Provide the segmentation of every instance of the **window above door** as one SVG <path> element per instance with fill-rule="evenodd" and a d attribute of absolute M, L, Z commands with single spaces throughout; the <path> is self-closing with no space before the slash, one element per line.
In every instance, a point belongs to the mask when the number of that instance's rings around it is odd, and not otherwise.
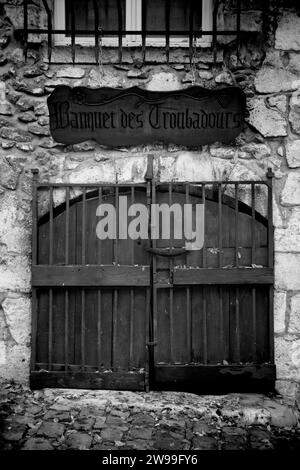
<path fill-rule="evenodd" d="M 122 23 L 122 30 L 127 32 L 122 37 L 123 46 L 140 46 L 142 42 L 142 35 L 133 32 L 147 30 L 146 38 L 147 46 L 160 47 L 165 46 L 166 42 L 165 34 L 168 29 L 170 36 L 169 43 L 171 47 L 190 47 L 190 31 L 195 30 L 196 44 L 200 47 L 210 47 L 212 39 L 210 35 L 201 36 L 201 30 L 211 31 L 212 27 L 212 14 L 213 0 L 207 0 L 124 0 L 54 0 L 54 26 L 56 30 L 72 30 L 72 25 L 76 32 L 76 43 L 85 46 L 94 46 L 95 42 L 93 36 L 84 34 L 85 31 L 95 31 L 95 15 L 98 15 L 99 32 L 104 31 L 102 45 L 114 47 L 118 46 L 119 41 L 117 33 Z M 71 45 L 71 34 L 55 34 L 55 45 Z M 72 8 L 74 13 L 72 22 Z M 133 34 L 128 34 L 129 30 Z M 178 36 L 178 32 L 183 33 Z"/>

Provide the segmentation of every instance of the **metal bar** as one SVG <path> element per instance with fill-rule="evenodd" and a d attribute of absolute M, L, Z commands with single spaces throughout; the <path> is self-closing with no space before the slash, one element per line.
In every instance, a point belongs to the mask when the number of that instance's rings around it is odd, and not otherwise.
<path fill-rule="evenodd" d="M 51 287 L 49 290 L 49 302 L 48 323 L 48 370 L 51 371 L 52 367 L 52 356 L 53 336 L 53 290 Z"/>
<path fill-rule="evenodd" d="M 32 172 L 33 177 L 32 200 L 32 263 L 36 265 L 38 260 L 37 257 L 38 231 L 37 225 L 38 217 L 38 204 L 37 191 L 38 173 L 38 169 L 33 169 Z M 32 337 L 31 360 L 31 370 L 35 370 L 36 364 L 36 351 L 37 329 L 37 317 L 38 311 L 37 294 L 37 290 L 33 286 L 32 291 Z"/>
<path fill-rule="evenodd" d="M 27 60 L 28 46 L 28 0 L 23 0 L 23 20 L 24 28 L 22 32 L 23 32 L 24 44 L 24 53 L 25 61 Z"/>
<path fill-rule="evenodd" d="M 194 2 L 193 0 L 189 0 L 189 52 L 190 66 L 192 66 L 193 54 L 193 43 L 194 33 L 193 35 L 194 27 Z"/>
<path fill-rule="evenodd" d="M 135 243 L 133 239 L 131 239 L 131 264 L 134 265 L 135 253 Z M 133 205 L 135 200 L 135 190 L 133 185 L 131 188 L 131 205 Z"/>
<path fill-rule="evenodd" d="M 64 344 L 65 364 L 65 369 L 67 372 L 68 368 L 68 362 L 69 364 L 68 358 L 68 354 L 69 348 L 68 344 L 69 334 L 69 293 L 67 288 L 65 291 L 65 310 L 64 314 L 65 314 L 64 334 Z"/>
<path fill-rule="evenodd" d="M 145 63 L 146 57 L 146 34 L 148 34 L 147 30 L 146 32 L 147 22 L 147 0 L 142 0 L 142 29 L 141 33 L 142 37 L 142 57 L 143 63 Z"/>
<path fill-rule="evenodd" d="M 174 360 L 173 340 L 174 336 L 174 294 L 172 285 L 173 281 L 173 277 L 174 261 L 171 256 L 169 259 L 169 274 L 170 282 L 171 286 L 169 292 L 169 299 L 170 321 L 170 355 L 171 361 L 173 364 Z M 174 241 L 174 213 L 173 216 L 173 225 L 171 222 L 172 218 L 170 214 L 170 221 L 171 225 L 170 230 L 170 238 L 169 247 L 171 251 L 173 249 Z M 172 183 L 169 183 L 168 188 L 168 199 L 169 207 L 173 206 L 172 205 L 172 195 L 173 187 Z"/>
<path fill-rule="evenodd" d="M 257 345 L 257 337 L 256 330 L 257 326 L 256 315 L 256 289 L 254 286 L 252 289 L 252 317 L 253 337 L 252 345 L 253 349 L 253 362 L 256 362 L 257 358 L 257 353 L 256 349 Z"/>
<path fill-rule="evenodd" d="M 73 183 L 75 184 L 69 183 L 37 183 L 37 189 L 42 187 L 47 188 L 51 187 L 56 188 L 62 187 L 67 188 L 65 187 L 76 188 L 81 188 L 84 186 L 86 189 L 91 188 L 95 188 L 95 184 L 87 184 Z M 233 180 L 223 182 L 225 181 L 207 181 L 203 182 L 199 181 L 190 181 L 189 184 L 191 185 L 195 184 L 196 185 L 215 185 L 219 183 L 225 184 L 227 185 L 231 184 L 232 185 L 241 183 L 241 181 Z M 254 180 L 250 180 L 246 181 L 242 181 L 242 185 L 251 185 L 252 183 L 262 185 L 268 186 L 268 183 L 266 181 Z M 138 183 L 134 184 L 130 183 L 122 183 L 122 187 L 131 187 L 133 186 L 138 188 L 147 187 L 147 183 Z M 105 183 L 105 187 L 113 188 L 117 186 L 118 188 L 120 184 L 114 183 Z"/>
<path fill-rule="evenodd" d="M 70 4 L 71 22 L 71 48 L 72 58 L 73 66 L 75 63 L 75 39 L 76 35 L 75 16 L 74 4 L 71 0 Z"/>
<path fill-rule="evenodd" d="M 83 372 L 85 369 L 85 292 L 83 288 L 81 291 L 81 368 Z"/>
<path fill-rule="evenodd" d="M 49 264 L 52 265 L 53 263 L 53 188 L 51 185 L 50 189 L 49 202 L 49 219 L 50 223 L 49 228 Z"/>
<path fill-rule="evenodd" d="M 273 286 L 269 286 L 269 358 L 270 362 L 274 363 L 274 288 Z"/>
<path fill-rule="evenodd" d="M 99 56 L 100 52 L 99 41 L 99 13 L 97 0 L 93 0 L 94 16 L 94 25 L 95 45 L 95 56 L 96 64 L 99 65 Z"/>
<path fill-rule="evenodd" d="M 86 189 L 84 186 L 82 196 L 82 225 L 81 244 L 82 242 L 81 251 L 81 261 L 82 265 L 86 265 L 86 206 Z M 81 288 L 81 367 L 84 372 L 85 369 L 85 290 Z"/>
<path fill-rule="evenodd" d="M 206 197 L 205 184 L 202 184 L 202 201 L 204 213 L 204 231 L 205 231 L 206 223 Z M 205 232 L 204 233 L 204 239 L 202 251 L 202 267 L 205 268 L 207 263 L 206 242 Z"/>
<path fill-rule="evenodd" d="M 240 313 L 239 302 L 239 289 L 240 288 L 236 287 L 235 292 L 235 313 L 236 327 L 235 331 L 236 341 L 236 360 L 239 364 L 240 360 L 240 321 L 239 317 Z"/>
<path fill-rule="evenodd" d="M 267 176 L 268 184 L 268 265 L 269 267 L 273 267 L 274 263 L 274 258 L 273 260 L 274 252 L 274 240 L 273 213 L 273 204 L 272 187 L 272 183 L 273 173 L 271 169 L 272 168 L 268 168 Z"/>
<path fill-rule="evenodd" d="M 116 353 L 117 333 L 117 327 L 118 299 L 118 293 L 117 289 L 114 289 L 113 294 L 113 305 L 112 326 L 112 339 L 111 360 L 111 369 L 113 370 L 115 365 Z"/>
<path fill-rule="evenodd" d="M 102 307 L 102 293 L 100 289 L 98 289 L 97 294 L 97 360 L 98 368 L 99 372 L 101 368 L 101 327 Z"/>
<path fill-rule="evenodd" d="M 49 63 L 51 63 L 52 47 L 52 15 L 51 10 L 49 7 L 47 0 L 43 0 L 43 4 L 47 14 L 47 19 L 48 39 L 48 59 Z"/>
<path fill-rule="evenodd" d="M 85 188 L 83 189 L 82 200 L 82 246 L 81 245 L 82 251 L 81 255 L 82 261 L 82 265 L 85 265 L 86 263 L 86 190 Z"/>
<path fill-rule="evenodd" d="M 251 186 L 251 237 L 252 241 L 251 256 L 251 261 L 252 267 L 255 264 L 256 260 L 256 254 L 255 249 L 256 251 L 255 234 L 256 236 L 255 229 L 255 186 L 253 183 Z"/>
<path fill-rule="evenodd" d="M 27 28 L 27 34 L 47 34 L 49 30 L 46 28 Z M 56 29 L 52 28 L 52 35 L 72 35 L 72 29 Z M 236 30 L 219 30 L 214 34 L 217 36 L 229 36 L 236 35 Z M 95 36 L 95 30 L 76 29 L 76 35 Z M 147 36 L 165 36 L 166 31 L 165 30 L 147 30 L 146 33 Z M 143 30 L 128 30 L 124 29 L 121 31 L 122 35 L 142 35 Z M 190 32 L 186 30 L 172 30 L 172 36 L 187 36 Z M 114 30 L 102 30 L 103 36 L 112 35 L 118 36 L 119 32 L 119 28 Z M 209 36 L 213 35 L 214 31 L 212 30 L 201 30 L 201 36 Z M 25 34 L 25 29 L 19 28 L 21 29 L 16 29 L 16 33 Z M 194 37 L 195 36 L 199 35 L 199 30 L 195 30 L 193 29 L 192 33 Z M 246 32 L 241 31 L 240 35 L 248 35 L 252 33 L 248 31 Z"/>
<path fill-rule="evenodd" d="M 222 251 L 222 184 L 218 184 L 218 245 L 219 251 L 218 255 L 219 261 L 219 267 L 223 266 L 222 265 L 223 260 Z"/>
<path fill-rule="evenodd" d="M 206 294 L 206 290 L 204 286 L 202 288 L 202 295 L 203 323 L 203 360 L 204 364 L 207 364 L 207 309 Z"/>
<path fill-rule="evenodd" d="M 117 0 L 118 18 L 118 28 L 119 32 L 118 37 L 118 46 L 119 48 L 118 52 L 119 56 L 118 58 L 120 64 L 122 61 L 122 44 L 123 38 L 122 31 L 123 27 L 122 16 L 122 9 L 121 0 Z"/>
<path fill-rule="evenodd" d="M 237 57 L 239 60 L 240 54 L 240 38 L 241 20 L 241 0 L 237 0 L 237 21 L 236 26 L 237 44 Z"/>
<path fill-rule="evenodd" d="M 101 328 L 102 306 L 102 293 L 101 289 L 98 289 L 97 294 L 97 356 L 98 370 L 102 369 L 101 368 Z M 97 238 L 97 264 L 101 266 L 101 261 L 102 255 L 101 250 L 102 246 L 101 239 Z M 102 187 L 98 187 L 98 204 L 100 205 L 102 202 Z"/>
<path fill-rule="evenodd" d="M 170 0 L 166 0 L 165 5 L 165 26 L 166 30 L 165 34 L 166 42 L 166 58 L 167 64 L 169 64 L 169 60 L 170 44 Z"/>
<path fill-rule="evenodd" d="M 188 358 L 188 362 L 191 362 L 192 358 L 192 321 L 191 300 L 191 291 L 190 287 L 186 287 L 186 312 L 187 332 L 187 344 Z"/>
<path fill-rule="evenodd" d="M 223 290 L 221 285 L 219 288 L 219 304 L 220 324 L 220 349 L 222 356 L 223 359 L 225 359 L 224 354 L 224 324 L 223 305 Z"/>
<path fill-rule="evenodd" d="M 192 360 L 192 320 L 191 299 L 191 289 L 190 287 L 186 287 L 186 304 L 187 326 L 187 346 L 189 361 L 190 363 Z M 190 204 L 190 190 L 189 183 L 186 183 L 185 188 L 186 200 L 186 204 Z M 188 263 L 189 254 L 187 250 L 186 255 L 186 267 L 190 266 L 189 265 L 189 261 Z"/>
<path fill-rule="evenodd" d="M 239 221 L 238 202 L 238 183 L 236 183 L 235 186 L 235 266 L 238 267 L 239 265 L 239 258 L 238 243 L 238 239 Z"/>
<path fill-rule="evenodd" d="M 213 47 L 214 65 L 216 64 L 217 56 L 217 17 L 219 6 L 219 0 L 215 0 L 215 3 L 213 11 L 213 29 L 212 33 L 213 41 Z M 203 36 L 204 32 L 202 32 L 202 34 Z"/>
<path fill-rule="evenodd" d="M 134 289 L 130 289 L 130 330 L 129 353 L 129 358 L 130 368 L 133 367 L 133 342 L 134 322 Z"/>
<path fill-rule="evenodd" d="M 69 263 L 69 245 L 70 219 L 70 189 L 68 186 L 66 189 L 66 211 L 65 230 L 65 264 L 68 265 Z"/>
<path fill-rule="evenodd" d="M 150 314 L 151 316 L 151 297 L 150 288 L 147 288 L 146 291 L 146 322 L 145 320 L 146 326 L 145 330 L 146 338 L 146 343 L 147 341 L 151 342 L 152 340 L 152 324 Z M 149 347 L 146 351 L 145 372 L 145 391 L 149 393 L 150 385 L 150 362 Z"/>
<path fill-rule="evenodd" d="M 114 246 L 114 262 L 117 266 L 118 262 L 118 254 L 119 246 L 118 242 L 119 222 L 119 188 L 117 185 L 115 188 L 115 197 L 116 217 L 116 225 L 115 229 Z"/>
<path fill-rule="evenodd" d="M 134 290 L 132 287 L 130 290 L 130 350 L 129 354 L 130 360 L 130 365 L 132 368 L 133 358 L 133 339 L 134 319 Z M 134 265 L 134 240 L 131 239 L 131 265 Z M 135 200 L 134 187 L 132 187 L 131 190 L 131 205 L 133 205 Z"/>

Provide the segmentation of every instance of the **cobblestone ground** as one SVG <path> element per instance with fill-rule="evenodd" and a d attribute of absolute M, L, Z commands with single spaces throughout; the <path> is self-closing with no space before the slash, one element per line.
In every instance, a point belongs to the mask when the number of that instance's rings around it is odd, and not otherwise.
<path fill-rule="evenodd" d="M 70 390 L 47 389 L 33 392 L 22 387 L 7 385 L 1 390 L 1 407 L 0 411 L 1 425 L 0 446 L 2 450 L 71 450 L 75 449 L 108 450 L 120 449 L 193 450 L 216 449 L 221 450 L 252 449 L 267 449 L 300 450 L 300 427 L 297 421 L 299 414 L 297 410 L 277 397 L 273 398 L 254 394 L 233 394 L 222 396 L 200 396 L 186 393 L 164 392 L 139 393 L 133 392 Z"/>

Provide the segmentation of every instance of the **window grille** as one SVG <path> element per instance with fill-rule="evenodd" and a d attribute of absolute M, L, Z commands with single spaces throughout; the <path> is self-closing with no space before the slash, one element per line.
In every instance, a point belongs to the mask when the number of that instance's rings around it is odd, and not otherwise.
<path fill-rule="evenodd" d="M 124 36 L 137 36 L 141 37 L 141 46 L 143 63 L 147 62 L 147 38 L 152 37 L 164 37 L 165 47 L 166 62 L 169 63 L 170 50 L 170 37 L 188 36 L 189 58 L 191 64 L 195 53 L 195 46 L 197 39 L 205 37 L 212 37 L 212 51 L 215 64 L 217 57 L 217 39 L 221 36 L 234 36 L 238 56 L 240 50 L 241 38 L 250 33 L 241 30 L 241 0 L 236 0 L 236 7 L 233 12 L 236 14 L 236 25 L 234 29 L 218 29 L 218 18 L 221 2 L 218 0 L 213 1 L 212 22 L 212 29 L 208 30 L 204 29 L 196 29 L 194 23 L 194 16 L 197 9 L 197 16 L 201 15 L 202 1 L 187 0 L 189 3 L 189 29 L 184 31 L 170 29 L 170 20 L 171 0 L 165 0 L 165 28 L 162 30 L 150 30 L 147 26 L 147 0 L 142 0 L 142 9 L 141 30 L 126 30 L 126 25 L 124 25 L 122 4 L 121 0 L 117 0 L 118 28 L 114 30 L 107 30 L 102 28 L 99 22 L 99 8 L 97 0 L 93 0 L 92 4 L 94 9 L 94 25 L 93 29 L 77 29 L 75 19 L 76 12 L 71 1 L 69 28 L 56 29 L 53 24 L 53 12 L 49 5 L 49 0 L 42 0 L 42 5 L 45 11 L 47 18 L 47 28 L 33 28 L 29 27 L 28 15 L 28 7 L 31 0 L 23 0 L 24 27 L 16 31 L 23 39 L 25 59 L 27 56 L 29 40 L 29 35 L 39 35 L 43 34 L 47 35 L 48 51 L 48 60 L 51 64 L 52 51 L 55 44 L 54 37 L 58 35 L 69 35 L 71 39 L 71 54 L 73 65 L 76 61 L 76 38 L 83 36 L 94 38 L 95 63 L 99 65 L 101 50 L 101 44 L 103 39 L 113 35 L 117 37 L 118 59 L 119 63 L 122 63 L 124 43 Z M 264 0 L 263 7 L 265 11 L 266 2 Z"/>

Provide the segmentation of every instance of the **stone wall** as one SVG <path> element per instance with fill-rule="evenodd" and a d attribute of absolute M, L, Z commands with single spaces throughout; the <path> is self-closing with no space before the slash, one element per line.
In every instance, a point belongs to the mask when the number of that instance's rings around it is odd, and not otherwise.
<path fill-rule="evenodd" d="M 48 65 L 47 60 L 47 45 L 39 39 L 28 51 L 28 58 L 25 64 L 21 42 L 15 36 L 15 29 L 22 26 L 22 2 L 18 0 L 0 0 L 0 306 L 0 377 L 28 384 L 31 341 L 30 334 L 31 312 L 30 300 L 31 252 L 31 168 L 38 168 L 40 180 L 55 182 L 124 182 L 143 181 L 149 152 L 154 153 L 156 176 L 162 180 L 189 180 L 264 179 L 267 168 L 272 167 L 274 174 L 275 274 L 275 350 L 279 392 L 296 399 L 300 394 L 300 18 L 293 6 L 296 2 L 270 1 L 267 14 L 260 10 L 261 1 L 243 0 L 242 27 L 253 32 L 242 45 L 239 59 L 230 37 L 221 37 L 215 66 L 211 50 L 197 50 L 195 71 L 189 69 L 187 50 L 172 50 L 170 65 L 166 65 L 163 50 L 153 48 L 148 51 L 154 64 L 142 66 L 140 50 L 125 50 L 123 65 L 114 64 L 117 55 L 114 50 L 104 50 L 104 70 L 92 65 L 72 66 L 69 48 L 55 48 L 53 58 L 65 65 Z M 152 90 L 171 90 L 190 86 L 195 77 L 196 84 L 211 88 L 224 84 L 239 84 L 247 95 L 248 118 L 245 130 L 230 147 L 219 144 L 194 149 L 158 144 L 120 149 L 103 147 L 91 141 L 71 146 L 56 144 L 50 136 L 46 99 L 56 85 L 63 84 L 74 86 L 82 85 L 91 87 L 108 86 L 123 88 L 135 85 Z M 234 0 L 226 0 L 223 4 L 218 24 L 232 25 Z M 36 0 L 30 7 L 30 25 L 42 25 L 45 20 Z M 93 57 L 93 50 L 77 47 L 77 54 L 81 59 Z"/>

